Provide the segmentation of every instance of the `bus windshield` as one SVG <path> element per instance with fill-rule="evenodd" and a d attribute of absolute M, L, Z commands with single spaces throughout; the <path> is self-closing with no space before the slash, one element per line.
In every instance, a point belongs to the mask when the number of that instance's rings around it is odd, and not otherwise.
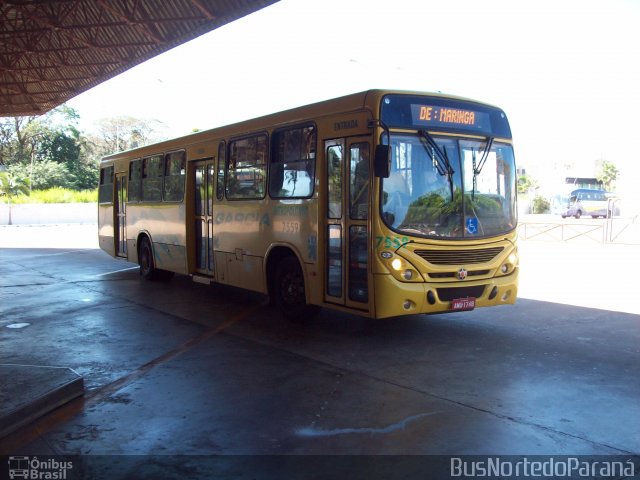
<path fill-rule="evenodd" d="M 401 233 L 428 237 L 473 238 L 496 235 L 512 231 L 516 225 L 516 182 L 513 150 L 511 146 L 491 139 L 475 139 L 448 137 L 433 137 L 425 132 L 416 135 L 402 134 L 391 135 L 392 155 L 391 175 L 382 181 L 381 209 L 383 219 L 388 226 Z"/>

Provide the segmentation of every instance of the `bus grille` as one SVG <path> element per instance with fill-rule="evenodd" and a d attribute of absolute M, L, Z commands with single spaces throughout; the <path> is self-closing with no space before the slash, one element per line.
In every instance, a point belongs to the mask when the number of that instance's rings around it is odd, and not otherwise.
<path fill-rule="evenodd" d="M 456 278 L 458 272 L 429 272 L 428 274 L 430 278 Z M 478 276 L 482 276 L 490 274 L 490 270 L 471 270 L 467 272 L 469 277 Z"/>
<path fill-rule="evenodd" d="M 491 247 L 493 248 L 462 250 L 415 250 L 415 253 L 432 264 L 447 265 L 456 265 L 465 264 L 484 263 L 492 260 L 503 251 L 504 247 Z"/>

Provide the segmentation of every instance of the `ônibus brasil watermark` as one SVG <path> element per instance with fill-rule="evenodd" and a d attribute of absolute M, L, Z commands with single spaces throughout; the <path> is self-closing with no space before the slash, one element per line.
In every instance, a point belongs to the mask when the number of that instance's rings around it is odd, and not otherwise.
<path fill-rule="evenodd" d="M 32 457 L 26 456 L 10 456 L 8 459 L 9 479 L 55 480 L 66 480 L 68 470 L 73 470 L 73 462 L 69 461 L 61 461 L 51 458 L 44 460 L 39 460 L 37 456 Z"/>
<path fill-rule="evenodd" d="M 548 457 L 543 460 L 539 459 L 518 458 L 517 460 L 498 457 L 490 457 L 480 460 L 470 460 L 454 456 L 450 460 L 450 477 L 578 477 L 619 478 L 634 477 L 636 465 L 630 460 L 623 461 L 615 460 L 587 460 L 576 457 L 564 457 L 560 458 Z"/>

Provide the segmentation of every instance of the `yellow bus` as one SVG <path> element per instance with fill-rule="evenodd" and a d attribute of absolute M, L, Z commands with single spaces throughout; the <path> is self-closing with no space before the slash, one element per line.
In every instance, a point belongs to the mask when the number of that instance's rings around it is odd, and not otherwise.
<path fill-rule="evenodd" d="M 516 180 L 511 131 L 505 114 L 498 108 L 478 102 L 441 94 L 380 90 L 371 90 L 108 156 L 101 161 L 98 214 L 100 247 L 111 255 L 138 264 L 143 279 L 169 278 L 173 273 L 189 275 L 197 282 L 225 284 L 264 293 L 289 318 L 305 317 L 321 306 L 373 318 L 384 318 L 410 314 L 448 312 L 515 303 L 518 278 Z"/>

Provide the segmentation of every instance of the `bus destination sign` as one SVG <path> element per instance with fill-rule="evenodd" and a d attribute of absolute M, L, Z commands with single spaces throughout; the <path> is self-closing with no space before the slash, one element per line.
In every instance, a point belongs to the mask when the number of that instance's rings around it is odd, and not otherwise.
<path fill-rule="evenodd" d="M 435 106 L 412 104 L 411 106 L 413 121 L 414 125 L 419 125 L 435 127 L 453 127 L 459 129 L 487 132 L 491 130 L 490 116 L 486 113 L 470 110 L 453 108 L 441 106 Z"/>

